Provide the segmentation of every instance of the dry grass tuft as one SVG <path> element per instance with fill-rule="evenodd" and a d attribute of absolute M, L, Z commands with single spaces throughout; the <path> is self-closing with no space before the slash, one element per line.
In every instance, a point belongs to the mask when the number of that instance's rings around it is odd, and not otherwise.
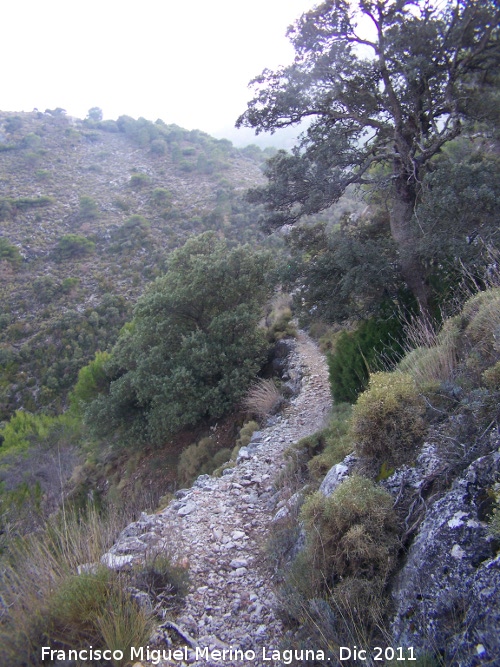
<path fill-rule="evenodd" d="M 85 513 L 68 512 L 47 524 L 46 530 L 20 538 L 10 538 L 8 552 L 2 555 L 2 576 L 0 584 L 0 664 L 15 667 L 40 664 L 40 646 L 47 644 L 47 638 L 64 643 L 102 639 L 95 625 L 97 616 L 94 612 L 116 606 L 111 598 L 120 594 L 120 583 L 114 574 L 102 568 L 91 567 L 87 573 L 78 574 L 78 566 L 99 563 L 101 556 L 112 544 L 129 519 L 120 512 L 112 510 L 103 518 L 92 504 Z M 132 614 L 138 612 L 137 605 L 133 604 Z"/>
<path fill-rule="evenodd" d="M 242 406 L 250 413 L 261 419 L 264 419 L 277 411 L 283 400 L 283 397 L 272 380 L 260 379 L 251 386 L 242 402 Z"/>

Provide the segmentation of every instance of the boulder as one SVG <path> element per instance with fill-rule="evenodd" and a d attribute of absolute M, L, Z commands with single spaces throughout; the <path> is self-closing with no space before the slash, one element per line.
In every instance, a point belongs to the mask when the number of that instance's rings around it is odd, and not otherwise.
<path fill-rule="evenodd" d="M 429 508 L 414 540 L 409 549 L 405 564 L 398 574 L 392 592 L 396 610 L 392 623 L 395 645 L 414 646 L 417 651 L 431 651 L 443 655 L 444 664 L 471 667 L 481 664 L 494 664 L 500 653 L 500 561 L 495 552 L 496 545 L 490 533 L 484 506 L 488 491 L 498 479 L 500 471 L 500 455 L 498 451 L 475 460 L 454 483 L 451 489 Z"/>

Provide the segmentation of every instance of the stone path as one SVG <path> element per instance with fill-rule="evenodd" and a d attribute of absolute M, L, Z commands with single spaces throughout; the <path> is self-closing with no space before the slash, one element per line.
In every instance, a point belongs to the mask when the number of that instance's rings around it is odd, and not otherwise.
<path fill-rule="evenodd" d="M 279 646 L 283 633 L 281 622 L 276 616 L 271 574 L 263 556 L 263 546 L 272 528 L 272 519 L 276 511 L 274 479 L 284 465 L 283 452 L 289 445 L 321 428 L 325 424 L 331 405 L 326 362 L 316 346 L 306 334 L 299 332 L 288 366 L 289 376 L 300 383 L 300 391 L 274 423 L 256 434 L 248 447 L 241 450 L 237 467 L 225 470 L 222 477 L 201 476 L 191 489 L 177 492 L 177 498 L 160 514 L 142 517 L 140 521 L 128 527 L 103 561 L 115 566 L 136 560 L 139 553 L 164 544 L 175 543 L 175 552 L 189 561 L 191 589 L 182 612 L 176 623 L 190 639 L 205 653 L 196 660 L 196 650 L 189 651 L 189 662 L 196 667 L 215 665 L 264 667 L 281 662 L 264 660 L 263 647 L 268 657 Z M 183 664 L 177 660 L 162 660 L 159 665 Z M 227 650 L 224 659 L 212 651 Z M 230 651 L 246 651 L 248 659 Z"/>

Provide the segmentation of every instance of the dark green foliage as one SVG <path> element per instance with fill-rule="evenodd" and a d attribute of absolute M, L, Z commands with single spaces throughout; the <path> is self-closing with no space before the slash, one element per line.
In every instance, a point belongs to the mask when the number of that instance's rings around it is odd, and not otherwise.
<path fill-rule="evenodd" d="M 6 260 L 14 264 L 20 262 L 21 258 L 18 248 L 11 244 L 8 240 L 3 237 L 0 237 L 0 260 Z"/>
<path fill-rule="evenodd" d="M 77 412 L 81 412 L 85 405 L 86 405 L 100 394 L 106 391 L 108 384 L 105 368 L 106 361 L 109 361 L 110 355 L 106 352 L 97 352 L 93 360 L 79 371 L 78 376 L 78 380 L 70 395 L 71 404 Z"/>
<path fill-rule="evenodd" d="M 95 308 L 79 312 L 75 310 L 68 310 L 49 322 L 46 327 L 37 332 L 14 353 L 13 349 L 4 350 L 0 348 L 0 360 L 0 418 L 7 419 L 13 411 L 21 405 L 26 409 L 35 410 L 43 406 L 49 406 L 53 409 L 59 409 L 63 407 L 67 392 L 72 388 L 77 379 L 78 371 L 93 358 L 96 350 L 105 350 L 115 342 L 119 331 L 130 314 L 130 307 L 122 297 L 106 294 Z M 23 332 L 22 323 L 13 321 L 5 333 L 5 337 L 12 341 Z M 9 391 L 10 383 L 16 383 L 16 392 Z M 16 376 L 21 364 L 24 372 L 22 376 Z"/>
<path fill-rule="evenodd" d="M 381 192 L 388 203 L 389 221 L 388 229 L 397 248 L 401 272 L 423 311 L 428 313 L 428 291 L 417 242 L 419 228 L 414 216 L 423 178 L 441 149 L 463 131 L 465 119 L 493 120 L 497 116 L 500 55 L 497 26 L 500 18 L 497 3 L 491 0 L 442 3 L 431 11 L 427 4 L 404 0 L 396 5 L 391 2 L 337 2 L 327 0 L 301 16 L 288 31 L 297 56 L 292 64 L 274 71 L 266 70 L 252 81 L 256 90 L 247 110 L 237 121 L 237 126 L 246 125 L 259 131 L 273 131 L 307 121 L 307 128 L 291 155 L 280 150 L 266 165 L 267 185 L 250 191 L 250 201 L 265 205 L 268 213 L 264 224 L 270 229 L 297 222 L 302 216 L 324 210 L 336 202 L 351 183 L 370 184 Z M 366 21 L 374 29 L 369 37 L 360 35 L 358 26 Z"/>
<path fill-rule="evenodd" d="M 63 260 L 79 258 L 92 253 L 95 248 L 95 243 L 89 239 L 83 236 L 74 234 L 67 234 L 60 239 L 54 251 L 55 256 L 59 260 Z"/>
<path fill-rule="evenodd" d="M 13 218 L 18 211 L 22 211 L 34 208 L 44 207 L 54 203 L 54 199 L 49 196 L 34 197 L 36 198 L 22 197 L 17 199 L 7 198 L 0 198 L 0 220 L 9 220 Z"/>
<path fill-rule="evenodd" d="M 14 208 L 10 200 L 6 199 L 0 199 L 0 221 L 9 221 L 12 217 L 14 212 Z"/>
<path fill-rule="evenodd" d="M 162 139 L 156 139 L 151 142 L 151 152 L 157 155 L 164 155 L 167 151 L 167 146 L 166 142 Z"/>
<path fill-rule="evenodd" d="M 173 196 L 171 192 L 164 188 L 154 188 L 152 195 L 152 200 L 156 207 L 165 207 L 170 205 Z"/>
<path fill-rule="evenodd" d="M 386 230 L 387 215 L 379 212 L 370 219 L 361 219 L 356 223 L 346 220 L 333 232 L 328 231 L 325 223 L 299 226 L 293 229 L 286 240 L 292 256 L 285 271 L 284 279 L 295 291 L 294 304 L 301 320 L 307 323 L 313 318 L 331 323 L 358 316 L 366 318 L 376 314 L 381 304 L 388 296 L 395 300 L 399 298 L 403 283 L 397 264 L 396 249 Z"/>
<path fill-rule="evenodd" d="M 71 277 L 66 278 L 60 283 L 51 276 L 42 276 L 35 279 L 33 283 L 33 291 L 41 303 L 48 304 L 59 298 L 63 295 L 68 294 L 80 283 L 79 278 Z"/>
<path fill-rule="evenodd" d="M 107 369 L 110 380 L 109 393 L 92 402 L 86 412 L 86 419 L 90 427 L 101 437 L 118 432 L 122 441 L 130 443 L 161 442 L 183 427 L 193 425 L 203 418 L 220 417 L 241 398 L 264 358 L 265 344 L 263 333 L 257 329 L 262 304 L 268 292 L 266 277 L 270 264 L 269 254 L 252 252 L 246 247 L 231 249 L 213 233 L 206 233 L 189 241 L 171 255 L 167 274 L 157 280 L 136 305 L 134 321 L 122 332 Z"/>
<path fill-rule="evenodd" d="M 498 247 L 500 243 L 500 161 L 497 155 L 485 153 L 476 142 L 465 140 L 454 142 L 436 164 L 435 169 L 424 179 L 422 200 L 416 212 L 420 227 L 419 252 L 427 266 L 428 279 L 432 286 L 433 299 L 437 307 L 450 299 L 457 284 L 463 279 L 464 271 L 481 284 L 485 268 L 493 259 L 488 253 L 489 249 Z"/>
<path fill-rule="evenodd" d="M 15 208 L 19 210 L 29 209 L 34 208 L 44 207 L 54 203 L 54 199 L 52 197 L 43 195 L 45 196 L 34 197 L 36 198 L 22 197 L 12 200 L 11 201 Z"/>
<path fill-rule="evenodd" d="M 370 372 L 375 370 L 381 365 L 393 363 L 400 359 L 404 353 L 403 345 L 404 333 L 402 323 L 394 312 L 391 316 L 374 318 L 364 321 L 354 332 L 342 332 L 337 339 L 334 352 L 328 355 L 329 376 L 332 393 L 335 401 L 352 403 L 356 401 L 357 395 L 367 387 Z"/>
<path fill-rule="evenodd" d="M 116 121 L 110 120 L 106 120 L 99 122 L 97 125 L 98 129 L 111 133 L 117 133 L 120 131 Z"/>
<path fill-rule="evenodd" d="M 156 124 L 154 124 L 142 117 L 136 120 L 128 116 L 120 116 L 116 121 L 120 132 L 124 132 L 132 141 L 140 146 L 145 147 L 152 141 L 160 137 L 160 132 Z"/>
<path fill-rule="evenodd" d="M 38 299 L 43 303 L 49 303 L 56 297 L 59 287 L 56 281 L 50 276 L 44 276 L 35 279 L 33 283 L 33 290 Z"/>
<path fill-rule="evenodd" d="M 21 144 L 22 147 L 28 149 L 37 151 L 36 150 L 40 148 L 42 143 L 41 139 L 39 135 L 33 133 L 29 133 L 23 137 Z"/>
<path fill-rule="evenodd" d="M 99 209 L 98 205 L 92 197 L 86 196 L 80 197 L 78 217 L 82 220 L 88 221 L 97 219 L 99 215 Z"/>
<path fill-rule="evenodd" d="M 149 176 L 146 173 L 137 172 L 132 174 L 130 178 L 129 184 L 132 189 L 140 189 L 149 184 L 150 180 Z"/>
<path fill-rule="evenodd" d="M 102 110 L 98 107 L 93 107 L 91 108 L 90 108 L 87 115 L 87 119 L 94 122 L 98 122 L 102 121 L 103 117 L 103 115 Z"/>
<path fill-rule="evenodd" d="M 220 466 L 231 458 L 231 450 L 226 448 L 220 449 L 216 441 L 209 437 L 204 437 L 199 442 L 191 445 L 184 449 L 180 457 L 177 471 L 179 482 L 184 486 L 190 486 L 195 479 L 200 475 L 205 474 L 210 474 Z"/>
<path fill-rule="evenodd" d="M 12 116 L 5 119 L 4 124 L 5 131 L 10 134 L 12 134 L 20 130 L 23 125 L 23 121 L 21 117 L 17 116 Z"/>
<path fill-rule="evenodd" d="M 139 248 L 148 248 L 152 246 L 152 240 L 150 230 L 150 226 L 148 222 L 143 216 L 137 215 L 132 215 L 121 227 L 111 232 L 111 244 L 109 248 L 110 252 L 114 252 L 129 253 Z"/>
<path fill-rule="evenodd" d="M 66 407 L 67 392 L 81 367 L 90 361 L 97 350 L 103 350 L 115 343 L 123 319 L 101 312 L 100 302 L 106 292 L 126 297 L 131 308 L 148 283 L 165 272 L 168 253 L 192 234 L 210 229 L 209 215 L 217 205 L 215 192 L 221 188 L 232 190 L 230 200 L 223 202 L 216 214 L 217 231 L 234 242 L 253 242 L 260 237 L 250 205 L 244 201 L 240 180 L 243 168 L 246 181 L 259 176 L 254 162 L 243 160 L 228 142 L 220 142 L 201 132 L 191 132 L 165 123 L 128 119 L 128 133 L 120 131 L 116 121 L 85 120 L 76 122 L 59 113 L 0 113 L 1 144 L 11 143 L 16 150 L 1 155 L 4 190 L 0 195 L 0 235 L 1 239 L 0 322 L 0 419 L 7 419 L 17 409 L 57 411 Z M 173 188 L 174 172 L 170 151 L 175 147 L 183 158 L 196 164 L 200 154 L 216 165 L 210 189 L 193 178 L 186 189 Z M 122 187 L 135 172 L 147 174 L 151 183 L 137 190 Z M 217 166 L 229 157 L 232 164 L 225 183 Z M 157 140 L 165 150 L 165 159 L 151 154 Z M 31 154 L 38 163 L 34 169 L 26 169 Z M 68 237 L 58 246 L 60 237 L 71 234 L 81 238 Z M 148 142 L 140 147 L 142 130 Z M 92 311 L 98 312 L 96 323 Z M 111 137 L 107 132 L 120 133 Z"/>

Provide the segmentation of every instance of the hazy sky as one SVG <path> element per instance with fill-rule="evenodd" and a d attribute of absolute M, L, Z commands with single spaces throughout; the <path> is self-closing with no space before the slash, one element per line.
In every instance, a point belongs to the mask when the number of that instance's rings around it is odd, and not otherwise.
<path fill-rule="evenodd" d="M 251 94 L 247 87 L 248 81 L 267 67 L 272 68 L 292 61 L 293 50 L 285 36 L 287 26 L 318 2 L 313 0 L 138 0 L 16 0 L 3 3 L 0 13 L 2 25 L 0 99 L 0 108 L 6 112 L 62 107 L 70 114 L 84 119 L 90 107 L 97 106 L 103 110 L 104 117 L 114 119 L 123 114 L 177 124 L 188 129 L 196 128 L 218 136 L 227 136 L 239 114 L 244 111 Z"/>

